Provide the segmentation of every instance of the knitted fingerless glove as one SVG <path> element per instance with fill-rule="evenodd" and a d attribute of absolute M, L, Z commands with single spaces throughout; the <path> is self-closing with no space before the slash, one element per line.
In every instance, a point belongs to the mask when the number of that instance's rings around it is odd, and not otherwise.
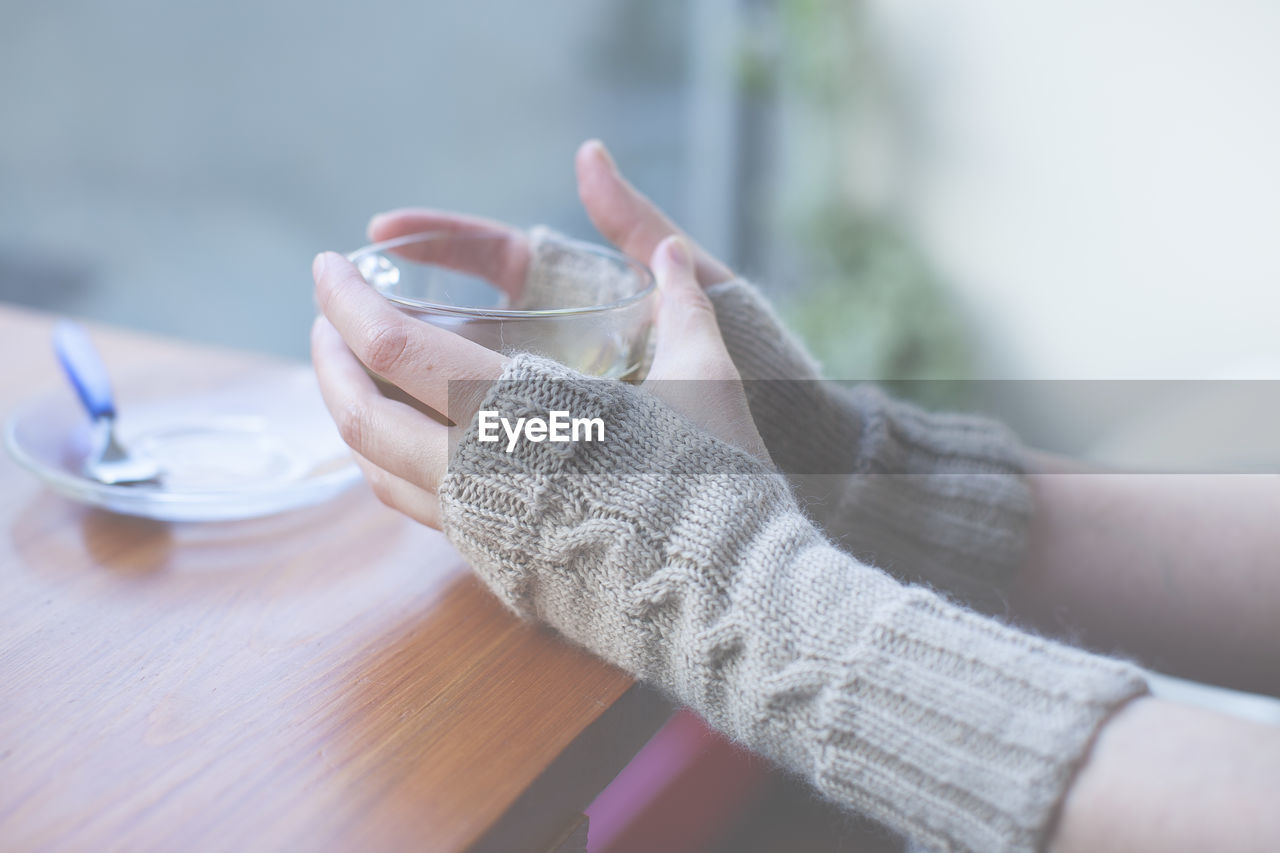
<path fill-rule="evenodd" d="M 849 389 L 821 378 L 821 368 L 783 324 L 759 290 L 739 278 L 708 288 L 725 344 L 743 380 L 754 422 L 775 464 L 786 475 L 806 512 L 843 548 L 904 580 L 929 585 L 985 613 L 1005 613 L 1010 580 L 1024 557 L 1030 504 L 1018 442 L 1005 427 L 980 417 L 933 413 L 891 398 L 869 383 Z M 615 277 L 617 269 L 605 260 L 564 251 L 563 237 L 540 225 L 530 230 L 531 260 L 517 308 L 579 302 Z"/>
<path fill-rule="evenodd" d="M 741 279 L 708 288 L 725 344 L 743 380 L 754 422 L 776 465 L 789 476 L 806 511 L 846 550 L 904 579 L 934 586 L 984 612 L 1003 613 L 1009 581 L 1025 554 L 1025 536 L 1031 508 L 1018 442 L 1005 427 L 986 419 L 966 415 L 936 414 L 891 398 L 869 383 L 850 388 L 820 378 L 820 367 L 785 327 L 759 291 Z"/>
<path fill-rule="evenodd" d="M 730 736 L 810 780 L 826 797 L 937 848 L 1034 851 L 1099 725 L 1115 708 L 1146 689 L 1134 667 L 1019 632 L 956 606 L 919 587 L 905 586 L 832 546 L 799 509 L 783 479 L 743 451 L 714 439 L 635 387 L 589 379 L 535 356 L 517 356 L 482 405 L 509 418 L 560 411 L 605 420 L 604 441 L 571 443 L 481 443 L 473 421 L 457 445 L 440 492 L 444 531 L 502 601 L 519 615 L 545 621 L 575 642 L 673 694 Z"/>

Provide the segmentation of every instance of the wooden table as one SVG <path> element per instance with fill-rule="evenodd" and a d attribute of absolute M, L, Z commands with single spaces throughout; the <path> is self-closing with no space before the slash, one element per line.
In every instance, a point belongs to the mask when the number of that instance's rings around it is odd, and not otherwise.
<path fill-rule="evenodd" d="M 61 499 L 0 452 L 0 849 L 279 850 L 545 850 L 571 829 L 583 808 L 665 719 L 665 705 L 622 673 L 509 614 L 482 588 L 443 537 L 381 506 L 363 484 L 326 505 L 250 522 L 168 524 L 113 515 Z M 180 371 L 194 388 L 217 386 L 262 368 L 267 359 L 95 327 L 94 335 L 117 379 L 118 398 L 145 391 L 147 373 Z M 49 349 L 50 317 L 0 306 L 0 415 L 63 382 Z"/>

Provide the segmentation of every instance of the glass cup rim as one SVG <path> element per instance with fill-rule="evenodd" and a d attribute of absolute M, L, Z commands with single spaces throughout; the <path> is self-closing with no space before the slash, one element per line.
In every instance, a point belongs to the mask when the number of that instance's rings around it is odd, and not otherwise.
<path fill-rule="evenodd" d="M 574 249 L 622 263 L 631 268 L 639 275 L 644 286 L 635 293 L 609 303 L 588 306 L 542 309 L 474 308 L 450 305 L 418 299 L 381 294 L 389 302 L 412 310 L 474 318 L 519 319 L 604 313 L 622 308 L 651 296 L 657 289 L 656 278 L 648 266 L 619 251 L 590 242 L 557 236 L 553 240 Z M 477 240 L 507 239 L 509 235 L 497 233 L 471 233 L 443 230 L 434 230 L 410 234 L 366 245 L 346 254 L 347 260 L 356 264 L 359 258 L 416 243 L 444 239 Z"/>

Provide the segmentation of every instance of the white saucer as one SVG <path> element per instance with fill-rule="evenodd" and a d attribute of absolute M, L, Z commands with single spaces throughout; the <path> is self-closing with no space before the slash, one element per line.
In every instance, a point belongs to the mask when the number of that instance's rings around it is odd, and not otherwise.
<path fill-rule="evenodd" d="M 131 453 L 150 456 L 160 462 L 163 472 L 159 485 L 106 485 L 83 476 L 82 465 L 89 448 L 89 420 L 69 386 L 33 401 L 9 418 L 5 426 L 5 444 L 13 458 L 64 497 L 119 513 L 169 521 L 219 521 L 263 516 L 319 503 L 336 496 L 359 480 L 361 474 L 323 405 L 314 375 L 307 366 L 266 369 L 252 378 L 197 394 L 181 391 L 179 383 L 161 393 L 152 382 L 150 396 L 119 395 L 118 436 Z"/>

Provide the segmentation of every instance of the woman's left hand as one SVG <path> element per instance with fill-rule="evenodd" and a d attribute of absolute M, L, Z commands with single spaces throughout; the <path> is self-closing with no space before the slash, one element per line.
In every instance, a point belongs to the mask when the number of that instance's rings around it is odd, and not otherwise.
<path fill-rule="evenodd" d="M 312 329 L 312 355 L 324 401 L 377 497 L 384 503 L 428 526 L 441 527 L 437 492 L 449 462 L 449 428 L 410 405 L 383 396 L 364 367 L 386 379 L 413 398 L 458 423 L 469 423 L 476 411 L 450 410 L 449 380 L 498 379 L 508 359 L 459 336 L 403 314 L 367 285 L 356 268 L 338 253 L 319 254 L 313 265 L 317 301 L 322 313 Z M 738 374 L 720 336 L 713 307 L 696 280 L 691 248 L 683 238 L 669 237 L 657 246 L 650 261 L 659 286 L 654 360 L 643 387 L 699 427 L 767 461 L 768 455 L 752 420 Z"/>

